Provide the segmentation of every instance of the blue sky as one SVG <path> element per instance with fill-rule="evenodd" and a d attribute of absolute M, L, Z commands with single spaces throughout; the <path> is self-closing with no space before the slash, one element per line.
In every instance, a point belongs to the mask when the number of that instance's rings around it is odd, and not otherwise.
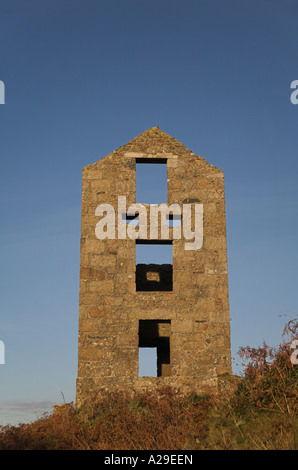
<path fill-rule="evenodd" d="M 106 155 L 145 130 L 156 125 L 212 164 L 225 172 L 232 351 L 234 359 L 240 346 L 258 346 L 265 340 L 272 345 L 278 344 L 285 321 L 297 312 L 297 273 L 298 189 L 297 185 L 298 107 L 290 102 L 291 82 L 298 79 L 297 38 L 298 6 L 296 0 L 101 0 L 2 0 L 0 7 L 0 78 L 5 84 L 5 105 L 0 105 L 0 189 L 1 193 L 0 338 L 5 344 L 6 363 L 0 366 L 0 424 L 34 419 L 54 404 L 75 399 L 77 351 L 81 182 L 82 168 Z"/>

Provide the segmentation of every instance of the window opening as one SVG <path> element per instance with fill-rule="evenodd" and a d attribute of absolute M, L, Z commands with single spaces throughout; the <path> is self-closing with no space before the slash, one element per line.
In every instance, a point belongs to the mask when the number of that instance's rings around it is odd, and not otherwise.
<path fill-rule="evenodd" d="M 166 159 L 136 159 L 136 202 L 144 204 L 159 204 L 167 202 L 167 170 Z"/>
<path fill-rule="evenodd" d="M 163 377 L 171 375 L 170 350 L 171 320 L 139 320 L 139 376 L 145 376 Z M 156 364 L 154 371 L 154 363 Z"/>
<path fill-rule="evenodd" d="M 140 377 L 145 376 L 157 377 L 157 348 L 147 347 L 139 347 L 139 372 L 138 376 Z"/>
<path fill-rule="evenodd" d="M 142 240 L 136 239 L 136 291 L 173 291 L 173 248 L 171 240 Z"/>

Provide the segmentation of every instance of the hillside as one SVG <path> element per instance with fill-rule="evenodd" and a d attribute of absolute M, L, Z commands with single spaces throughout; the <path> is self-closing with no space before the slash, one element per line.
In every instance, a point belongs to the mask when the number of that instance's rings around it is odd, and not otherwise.
<path fill-rule="evenodd" d="M 90 403 L 76 410 L 71 404 L 59 407 L 51 414 L 30 424 L 5 427 L 0 434 L 0 450 L 16 449 L 51 450 L 104 450 L 108 449 L 119 450 L 248 450 L 293 450 L 298 448 L 298 402 L 297 398 L 298 368 L 291 359 L 292 350 L 291 345 L 298 332 L 298 322 L 293 320 L 287 324 L 283 333 L 283 340 L 277 348 L 270 348 L 266 344 L 258 348 L 241 348 L 239 354 L 247 363 L 243 377 L 221 377 L 221 394 L 215 394 L 211 392 L 200 395 L 194 393 L 184 396 L 177 391 L 170 388 L 160 389 L 153 393 L 148 392 L 131 394 L 117 392 L 90 397 Z"/>

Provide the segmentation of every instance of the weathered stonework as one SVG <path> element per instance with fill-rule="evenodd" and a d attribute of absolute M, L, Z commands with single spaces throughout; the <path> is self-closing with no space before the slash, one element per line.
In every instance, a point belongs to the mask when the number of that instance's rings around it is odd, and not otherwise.
<path fill-rule="evenodd" d="M 231 371 L 229 304 L 227 262 L 224 180 L 223 172 L 192 152 L 175 139 L 155 127 L 146 131 L 102 159 L 83 169 L 80 280 L 77 402 L 79 406 L 95 389 L 141 389 L 165 385 L 170 385 L 185 391 L 194 390 L 199 391 L 208 385 L 217 387 L 219 375 Z M 140 159 L 167 159 L 168 194 L 168 204 L 178 203 L 203 204 L 204 214 L 203 218 L 204 236 L 202 249 L 185 251 L 185 239 L 173 239 L 172 226 L 170 232 L 173 248 L 173 265 L 147 266 L 135 264 L 135 239 L 117 239 L 117 226 L 115 240 L 101 240 L 95 237 L 95 227 L 99 219 L 94 212 L 99 204 L 108 203 L 117 208 L 118 196 L 126 196 L 128 206 L 135 203 L 136 175 L 136 163 Z M 149 345 L 158 349 L 158 377 L 138 377 L 138 349 Z M 148 234 L 150 226 L 148 219 Z"/>

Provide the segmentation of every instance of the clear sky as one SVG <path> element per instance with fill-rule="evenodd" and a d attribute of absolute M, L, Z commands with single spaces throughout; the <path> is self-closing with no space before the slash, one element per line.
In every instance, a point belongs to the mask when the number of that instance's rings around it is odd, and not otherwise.
<path fill-rule="evenodd" d="M 225 172 L 232 354 L 235 372 L 239 370 L 237 352 L 240 346 L 259 346 L 265 339 L 271 346 L 279 343 L 285 321 L 297 312 L 298 154 L 298 106 L 291 103 L 291 82 L 298 79 L 298 4 L 295 0 L 0 0 L 0 79 L 5 83 L 5 104 L 0 106 L 0 189 L 1 193 L 0 338 L 5 344 L 5 364 L 0 366 L 0 425 L 34 419 L 55 404 L 74 400 L 77 360 L 81 184 L 82 168 L 106 155 L 148 128 L 157 126 Z"/>

